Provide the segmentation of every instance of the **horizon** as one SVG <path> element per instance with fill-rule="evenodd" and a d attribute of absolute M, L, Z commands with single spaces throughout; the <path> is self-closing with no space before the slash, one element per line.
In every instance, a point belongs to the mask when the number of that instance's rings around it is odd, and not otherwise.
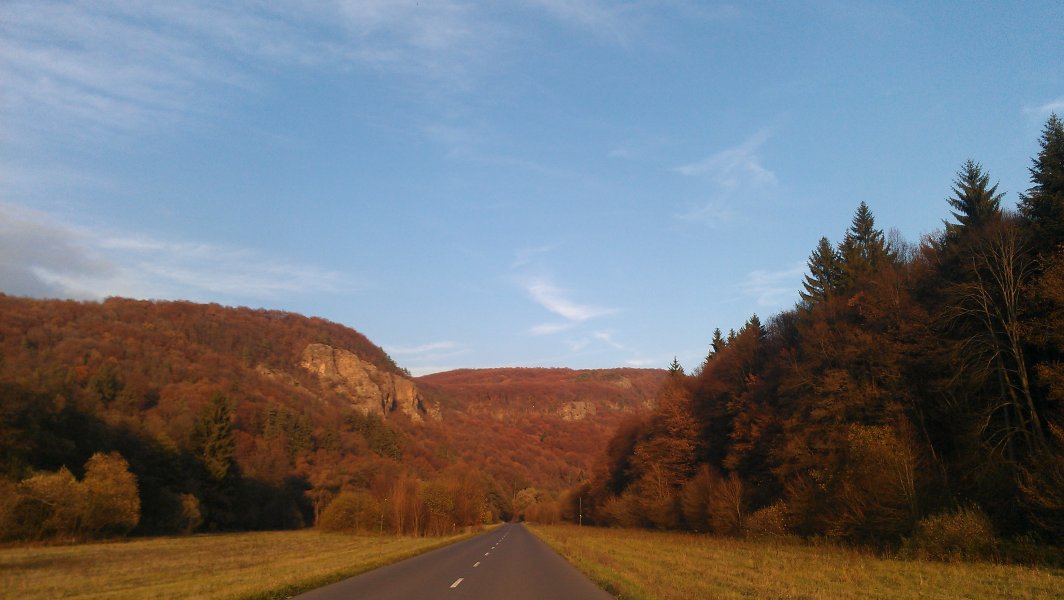
<path fill-rule="evenodd" d="M 970 158 L 983 165 L 1011 209 L 1030 184 L 1028 170 L 1047 116 L 1064 112 L 1064 13 L 1055 2 L 956 7 L 921 3 L 750 7 L 725 4 L 531 0 L 489 4 L 376 0 L 356 3 L 215 6 L 205 2 L 131 8 L 121 3 L 12 2 L 0 7 L 0 74 L 7 83 L 0 112 L 0 292 L 23 297 L 98 300 L 113 296 L 266 308 L 328 319 L 364 334 L 415 376 L 465 368 L 665 368 L 675 356 L 688 372 L 704 359 L 714 329 L 738 329 L 755 312 L 764 320 L 795 305 L 808 258 L 821 236 L 840 241 L 859 202 L 867 201 L 880 228 L 915 243 L 951 218 L 947 198 L 958 169 Z"/>

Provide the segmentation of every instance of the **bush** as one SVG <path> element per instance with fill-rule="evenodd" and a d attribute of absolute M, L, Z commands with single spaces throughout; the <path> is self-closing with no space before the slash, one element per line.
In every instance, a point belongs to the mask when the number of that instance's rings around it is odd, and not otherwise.
<path fill-rule="evenodd" d="M 732 473 L 715 487 L 712 492 L 709 505 L 710 523 L 714 532 L 721 535 L 737 536 L 741 534 L 746 514 L 746 495 L 743 483 L 737 474 Z"/>
<path fill-rule="evenodd" d="M 366 490 L 343 491 L 324 509 L 317 525 L 324 531 L 347 532 L 359 532 L 376 531 L 381 526 L 382 510 L 379 502 Z"/>
<path fill-rule="evenodd" d="M 975 506 L 967 506 L 953 512 L 929 516 L 920 521 L 913 536 L 905 540 L 903 547 L 903 554 L 923 558 L 938 560 L 963 560 L 988 559 L 993 556 L 998 545 L 990 520 L 982 510 Z"/>
<path fill-rule="evenodd" d="M 786 519 L 787 511 L 786 504 L 781 501 L 760 509 L 750 514 L 743 522 L 743 530 L 746 535 L 780 537 L 787 535 Z"/>
<path fill-rule="evenodd" d="M 16 484 L 6 483 L 1 490 L 3 498 L 0 502 L 0 539 L 31 539 L 93 537 L 105 534 L 126 534 L 140 522 L 140 501 L 135 477 L 128 469 L 128 463 L 117 453 L 106 454 L 98 453 L 93 455 L 85 465 L 86 473 L 84 480 L 79 482 L 65 466 L 56 472 L 38 472 Z"/>
<path fill-rule="evenodd" d="M 127 461 L 117 453 L 104 454 L 96 453 L 87 461 L 85 476 L 82 483 L 82 500 L 81 529 L 87 534 L 113 533 L 126 534 L 139 524 L 141 505 L 137 488 L 136 477 L 129 471 Z"/>

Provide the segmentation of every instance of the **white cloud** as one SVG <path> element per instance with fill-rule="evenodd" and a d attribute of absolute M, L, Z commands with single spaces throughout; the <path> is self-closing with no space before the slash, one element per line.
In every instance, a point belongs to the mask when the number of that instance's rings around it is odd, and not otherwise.
<path fill-rule="evenodd" d="M 1064 98 L 1059 98 L 1055 100 L 1033 108 L 1028 108 L 1023 112 L 1036 115 L 1042 118 L 1045 118 L 1054 113 L 1059 115 L 1064 113 Z"/>
<path fill-rule="evenodd" d="M 592 319 L 617 313 L 616 309 L 597 307 L 572 301 L 565 290 L 559 288 L 551 281 L 544 277 L 528 278 L 523 284 L 526 290 L 535 302 L 550 311 L 564 318 L 571 323 L 580 323 Z M 549 332 L 561 331 L 550 325 L 546 325 L 544 331 Z"/>
<path fill-rule="evenodd" d="M 484 12 L 464 2 L 403 0 L 341 0 L 275 5 L 271 3 L 233 2 L 130 3 L 113 0 L 79 3 L 33 0 L 0 3 L 0 77 L 5 83 L 3 110 L 7 123 L 20 123 L 19 139 L 32 139 L 31 133 L 43 130 L 73 133 L 92 139 L 99 135 L 150 131 L 213 110 L 226 93 L 253 89 L 265 82 L 264 71 L 291 65 L 343 70 L 354 65 L 412 77 L 437 89 L 465 90 L 471 71 L 499 54 L 491 49 L 505 37 L 505 25 L 483 19 Z M 16 136 L 6 127 L 5 137 Z"/>
<path fill-rule="evenodd" d="M 778 183 L 775 173 L 763 165 L 760 150 L 769 137 L 768 129 L 762 129 L 740 144 L 714 153 L 703 159 L 674 167 L 673 171 L 685 176 L 704 178 L 710 182 L 707 198 L 695 206 L 676 214 L 676 218 L 689 221 L 699 221 L 714 225 L 730 222 L 736 217 L 735 206 L 737 202 L 749 203 L 771 193 Z"/>
<path fill-rule="evenodd" d="M 805 262 L 800 262 L 791 267 L 779 271 L 757 270 L 750 272 L 745 279 L 736 286 L 742 293 L 755 299 L 758 306 L 774 309 L 782 308 L 797 301 L 797 293 L 806 270 Z"/>
<path fill-rule="evenodd" d="M 140 234 L 113 234 L 67 224 L 45 213 L 14 205 L 0 203 L 0 281 L 5 292 L 18 295 L 96 299 L 114 295 L 138 298 L 214 301 L 258 302 L 289 294 L 336 293 L 354 288 L 340 273 L 264 255 L 247 249 L 188 241 L 160 239 Z"/>
<path fill-rule="evenodd" d="M 681 174 L 691 176 L 707 176 L 720 185 L 729 189 L 743 186 L 776 184 L 776 175 L 762 165 L 759 150 L 769 137 L 768 130 L 762 129 L 740 144 L 717 152 L 701 160 L 675 167 L 675 171 Z"/>

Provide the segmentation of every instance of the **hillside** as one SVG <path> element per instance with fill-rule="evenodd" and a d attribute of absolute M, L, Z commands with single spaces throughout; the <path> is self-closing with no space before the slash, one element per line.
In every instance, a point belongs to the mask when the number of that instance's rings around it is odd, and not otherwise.
<path fill-rule="evenodd" d="M 342 491 L 366 493 L 379 507 L 436 485 L 449 495 L 447 514 L 434 515 L 438 522 L 454 523 L 510 514 L 518 490 L 535 487 L 533 497 L 547 499 L 560 489 L 584 479 L 607 437 L 627 412 L 648 407 L 663 373 L 649 370 L 573 371 L 558 369 L 505 369 L 443 373 L 413 380 L 365 336 L 339 324 L 289 313 L 178 302 L 151 302 L 112 298 L 100 303 L 26 299 L 0 295 L 0 473 L 8 483 L 66 467 L 78 478 L 87 460 L 96 452 L 119 452 L 137 479 L 142 504 L 140 532 L 291 527 L 312 524 Z M 396 529 L 431 527 L 428 514 L 404 515 L 420 506 L 392 506 Z M 454 499 L 464 495 L 478 500 L 466 507 Z M 40 537 L 47 531 L 19 534 Z"/>
<path fill-rule="evenodd" d="M 638 369 L 575 370 L 556 368 L 500 368 L 493 369 L 459 370 L 423 376 L 417 382 L 424 396 L 440 408 L 444 426 L 443 438 L 447 448 L 455 448 L 468 462 L 477 464 L 487 472 L 520 488 L 529 486 L 557 489 L 586 479 L 606 442 L 625 416 L 649 409 L 665 374 L 663 370 Z"/>

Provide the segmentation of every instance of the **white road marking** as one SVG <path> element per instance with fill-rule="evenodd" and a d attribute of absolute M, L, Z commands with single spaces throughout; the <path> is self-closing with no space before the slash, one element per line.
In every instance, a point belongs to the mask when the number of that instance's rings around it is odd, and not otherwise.
<path fill-rule="evenodd" d="M 484 556 L 488 556 L 490 553 L 491 552 L 486 552 Z"/>
<path fill-rule="evenodd" d="M 449 588 L 453 589 L 459 586 L 464 579 L 465 578 L 458 578 Z"/>
<path fill-rule="evenodd" d="M 474 568 L 479 566 L 481 564 L 480 560 L 473 565 Z"/>

